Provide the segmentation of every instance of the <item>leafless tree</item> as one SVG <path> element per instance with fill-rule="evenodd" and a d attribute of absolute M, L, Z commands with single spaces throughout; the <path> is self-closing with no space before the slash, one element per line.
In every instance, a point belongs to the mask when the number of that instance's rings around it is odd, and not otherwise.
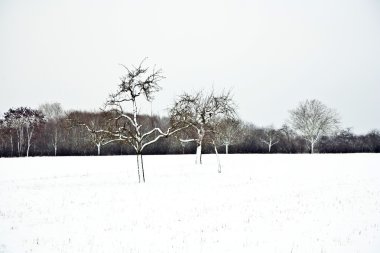
<path fill-rule="evenodd" d="M 154 67 L 151 71 L 148 67 L 143 66 L 144 60 L 136 67 L 129 68 L 122 65 L 127 73 L 120 78 L 120 83 L 116 92 L 110 95 L 105 104 L 105 109 L 114 115 L 113 120 L 115 124 L 114 129 L 108 130 L 104 130 L 94 131 L 97 133 L 105 132 L 114 140 L 119 140 L 130 144 L 134 149 L 136 153 L 137 163 L 137 167 L 139 182 L 145 182 L 145 175 L 143 161 L 143 150 L 148 146 L 156 142 L 160 139 L 181 130 L 174 125 L 170 127 L 165 131 L 158 127 L 154 127 L 149 129 L 142 124 L 142 118 L 139 114 L 139 107 L 138 103 L 144 100 L 150 102 L 154 99 L 154 94 L 162 89 L 158 83 L 164 78 L 161 69 L 156 70 Z"/>
<path fill-rule="evenodd" d="M 64 116 L 64 112 L 60 103 L 46 103 L 39 106 L 39 110 L 44 114 L 46 118 L 48 123 L 52 125 L 53 132 L 51 140 L 51 144 L 54 149 L 54 153 L 55 157 L 57 154 L 59 135 L 60 126 L 59 122 Z"/>
<path fill-rule="evenodd" d="M 270 154 L 272 146 L 277 145 L 275 144 L 279 143 L 279 133 L 273 126 L 269 126 L 269 127 L 264 128 L 263 137 L 261 138 L 261 142 L 265 143 L 268 147 L 268 151 Z"/>
<path fill-rule="evenodd" d="M 202 146 L 204 141 L 208 141 L 214 145 L 216 154 L 217 152 L 214 135 L 217 129 L 217 121 L 221 118 L 235 118 L 235 105 L 233 102 L 230 92 L 224 92 L 219 95 L 215 94 L 214 90 L 207 94 L 202 91 L 193 94 L 185 93 L 179 96 L 170 110 L 170 118 L 173 123 L 184 126 L 189 126 L 193 129 L 195 137 L 185 138 L 187 139 L 181 139 L 182 142 L 196 142 L 197 146 L 196 153 L 196 163 L 202 164 Z M 219 163 L 219 173 L 221 168 Z"/>
<path fill-rule="evenodd" d="M 109 133 L 113 131 L 113 124 L 112 120 L 113 115 L 109 112 L 104 111 L 102 112 L 94 112 L 92 113 L 76 111 L 68 112 L 67 118 L 69 122 L 72 127 L 82 127 L 88 132 L 89 141 L 97 147 L 97 154 L 101 156 L 101 147 L 108 144 L 116 141 L 120 141 L 119 139 L 115 139 L 113 135 Z"/>
<path fill-rule="evenodd" d="M 6 125 L 10 128 L 14 129 L 17 135 L 18 140 L 17 144 L 18 150 L 18 155 L 21 156 L 23 151 L 24 146 L 26 145 L 26 154 L 27 158 L 29 156 L 29 152 L 34 131 L 40 124 L 44 122 L 44 115 L 40 111 L 32 109 L 25 107 L 20 107 L 15 109 L 10 109 L 4 114 L 4 118 Z M 26 134 L 26 144 L 25 143 L 25 138 L 24 134 Z"/>
<path fill-rule="evenodd" d="M 334 110 L 329 108 L 320 102 L 320 101 L 312 99 L 314 100 L 306 100 L 305 102 L 301 102 L 296 109 L 290 111 L 290 123 L 293 129 L 301 135 L 302 135 L 304 139 L 310 143 L 310 152 L 314 154 L 314 146 L 320 139 L 324 135 L 329 135 L 338 129 L 340 121 L 338 113 Z"/>
<path fill-rule="evenodd" d="M 47 120 L 60 118 L 64 116 L 64 112 L 62 107 L 60 103 L 54 102 L 56 103 L 46 103 L 39 106 L 39 110 L 44 114 Z"/>
<path fill-rule="evenodd" d="M 240 120 L 232 118 L 222 118 L 224 119 L 220 119 L 217 125 L 216 134 L 215 132 L 216 143 L 221 146 L 221 145 L 225 146 L 225 153 L 228 154 L 229 152 L 229 146 L 237 144 L 243 141 L 245 135 L 244 126 L 244 125 Z"/>

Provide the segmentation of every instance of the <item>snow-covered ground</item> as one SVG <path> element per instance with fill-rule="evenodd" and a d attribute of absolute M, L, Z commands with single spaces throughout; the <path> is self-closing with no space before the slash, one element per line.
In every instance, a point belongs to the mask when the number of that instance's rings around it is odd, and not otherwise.
<path fill-rule="evenodd" d="M 352 154 L 341 155 L 222 155 L 223 173 L 218 175 L 215 156 L 211 155 L 204 156 L 204 166 L 195 166 L 195 155 L 167 156 L 144 156 L 147 183 L 138 185 L 135 156 L 113 157 L 80 157 L 0 159 L 0 252 L 92 252 L 236 252 L 283 252 L 287 253 L 380 252 L 380 154 Z"/>

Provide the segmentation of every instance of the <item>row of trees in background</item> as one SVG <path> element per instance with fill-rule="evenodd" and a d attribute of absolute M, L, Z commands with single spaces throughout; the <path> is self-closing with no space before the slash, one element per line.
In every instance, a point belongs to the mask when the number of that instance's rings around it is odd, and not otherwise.
<path fill-rule="evenodd" d="M 196 153 L 196 163 L 202 164 L 202 153 L 218 152 L 249 153 L 312 153 L 316 150 L 321 153 L 366 152 L 380 152 L 380 133 L 374 130 L 365 135 L 355 135 L 348 129 L 343 130 L 339 129 L 340 118 L 337 112 L 329 108 L 317 100 L 306 100 L 290 111 L 289 121 L 277 130 L 273 126 L 258 127 L 250 123 L 242 122 L 237 116 L 236 107 L 229 92 L 217 93 L 213 91 L 207 92 L 184 93 L 177 98 L 170 109 L 167 117 L 139 114 L 139 109 L 142 102 L 151 102 L 156 92 L 160 90 L 159 82 L 164 78 L 159 70 L 143 67 L 143 61 L 139 66 L 130 68 L 123 66 L 125 71 L 115 92 L 107 98 L 104 108 L 98 112 L 71 111 L 65 112 L 59 103 L 44 104 L 37 109 L 22 107 L 8 110 L 0 121 L 0 156 L 18 156 L 97 155 L 136 154 L 139 182 L 145 181 L 143 158 L 143 154 L 171 154 Z M 219 163 L 219 173 L 221 168 Z"/>
<path fill-rule="evenodd" d="M 128 143 L 108 140 L 106 133 L 97 131 L 106 128 L 110 117 L 109 112 L 64 111 L 59 103 L 43 104 L 37 111 L 26 107 L 11 109 L 5 113 L 4 119 L 0 121 L 1 125 L 0 132 L 0 156 L 5 157 L 33 155 L 31 156 L 108 155 L 117 155 L 134 154 L 134 149 Z M 300 135 L 288 123 L 277 129 L 272 126 L 258 127 L 253 124 L 234 119 L 226 119 L 217 126 L 218 136 L 207 136 L 202 147 L 204 153 L 215 153 L 213 145 L 209 141 L 210 137 L 215 137 L 215 143 L 220 153 L 307 153 L 311 151 L 310 142 Z M 344 153 L 367 152 L 380 152 L 380 131 L 374 130 L 362 135 L 353 134 L 351 128 L 338 130 L 332 135 L 322 135 L 314 148 L 318 153 Z M 197 146 L 197 136 L 191 129 L 187 129 L 167 138 L 162 139 L 143 150 L 147 154 L 187 154 L 196 152 Z M 141 122 L 147 129 L 156 127 L 164 129 L 170 125 L 170 118 L 146 115 L 137 115 Z M 29 117 L 23 116 L 15 116 L 15 112 L 36 112 L 35 116 Z M 54 108 L 54 113 L 47 113 Z M 5 121 L 10 121 L 9 125 Z"/>

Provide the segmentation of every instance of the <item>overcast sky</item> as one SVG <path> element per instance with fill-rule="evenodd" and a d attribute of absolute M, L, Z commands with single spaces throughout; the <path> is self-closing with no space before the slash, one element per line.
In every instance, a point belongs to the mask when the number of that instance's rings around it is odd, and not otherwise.
<path fill-rule="evenodd" d="M 95 110 L 102 106 L 109 94 L 116 90 L 119 78 L 123 73 L 120 63 L 127 65 L 137 64 L 145 57 L 149 57 L 147 64 L 162 67 L 166 79 L 161 82 L 163 89 L 156 97 L 153 106 L 154 113 L 165 115 L 165 110 L 181 92 L 203 89 L 210 90 L 232 89 L 242 119 L 260 126 L 274 125 L 279 128 L 288 117 L 289 110 L 305 99 L 318 99 L 328 106 L 336 109 L 342 117 L 342 127 L 352 127 L 355 133 L 364 133 L 380 126 L 380 0 L 321 0 L 317 1 L 295 0 L 233 0 L 229 1 L 129 0 L 64 0 L 60 1 L 48 0 L 0 0 L 0 111 L 1 115 L 11 107 L 26 106 L 35 107 L 46 102 L 60 102 L 65 109 Z"/>

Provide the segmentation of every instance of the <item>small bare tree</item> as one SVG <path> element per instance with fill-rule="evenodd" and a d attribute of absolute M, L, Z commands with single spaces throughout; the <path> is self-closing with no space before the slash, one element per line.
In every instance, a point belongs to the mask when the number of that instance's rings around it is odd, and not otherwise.
<path fill-rule="evenodd" d="M 264 128 L 263 137 L 261 138 L 261 142 L 265 143 L 268 147 L 268 151 L 270 154 L 272 146 L 276 145 L 279 141 L 279 133 L 273 126 L 269 126 L 269 127 Z"/>
<path fill-rule="evenodd" d="M 150 102 L 154 99 L 154 94 L 162 89 L 158 83 L 164 78 L 161 69 L 157 70 L 154 68 L 150 71 L 148 67 L 143 66 L 144 60 L 136 67 L 129 68 L 122 65 L 127 73 L 120 78 L 120 83 L 116 92 L 110 95 L 105 104 L 105 109 L 114 115 L 112 119 L 115 125 L 113 129 L 95 131 L 95 133 L 107 133 L 111 139 L 125 142 L 131 145 L 136 152 L 138 176 L 139 182 L 145 182 L 145 175 L 143 161 L 143 150 L 148 146 L 156 142 L 163 137 L 167 137 L 181 129 L 173 125 L 163 132 L 159 127 L 149 128 L 143 125 L 142 117 L 139 114 L 139 107 L 138 103 L 144 100 Z M 132 111 L 129 114 L 127 110 Z"/>
<path fill-rule="evenodd" d="M 180 140 L 183 142 L 196 142 L 197 146 L 196 153 L 196 163 L 202 164 L 202 146 L 205 140 L 210 141 L 214 146 L 215 151 L 217 155 L 217 152 L 215 140 L 216 139 L 212 138 L 217 130 L 217 121 L 221 118 L 235 118 L 235 105 L 233 102 L 230 92 L 224 92 L 217 96 L 213 91 L 207 94 L 201 91 L 194 94 L 185 93 L 179 96 L 170 110 L 170 117 L 173 124 L 185 126 L 190 126 L 195 132 L 194 137 Z M 219 173 L 220 171 L 220 163 L 219 165 Z"/>
<path fill-rule="evenodd" d="M 97 149 L 97 155 L 101 155 L 101 150 L 102 146 L 103 146 L 116 141 L 120 141 L 119 139 L 115 139 L 112 135 L 108 134 L 113 131 L 113 123 L 110 119 L 112 118 L 112 114 L 108 112 L 102 111 L 104 112 L 92 112 L 94 113 L 75 111 L 73 111 L 67 114 L 67 119 L 71 127 L 83 127 L 87 131 L 89 139 L 88 139 L 91 143 L 95 145 Z"/>
<path fill-rule="evenodd" d="M 296 109 L 290 111 L 290 123 L 293 129 L 297 132 L 302 135 L 304 139 L 310 143 L 310 152 L 314 154 L 314 149 L 315 145 L 320 139 L 324 135 L 329 135 L 338 129 L 340 121 L 338 113 L 334 110 L 329 108 L 320 102 L 320 101 L 312 99 L 314 100 L 306 100 L 305 102 L 301 102 Z"/>
<path fill-rule="evenodd" d="M 217 128 L 215 136 L 217 144 L 225 146 L 225 153 L 228 154 L 229 152 L 229 146 L 237 144 L 243 141 L 244 137 L 244 133 L 243 124 L 240 120 L 232 118 L 224 118 L 220 120 L 219 121 L 216 128 Z"/>

